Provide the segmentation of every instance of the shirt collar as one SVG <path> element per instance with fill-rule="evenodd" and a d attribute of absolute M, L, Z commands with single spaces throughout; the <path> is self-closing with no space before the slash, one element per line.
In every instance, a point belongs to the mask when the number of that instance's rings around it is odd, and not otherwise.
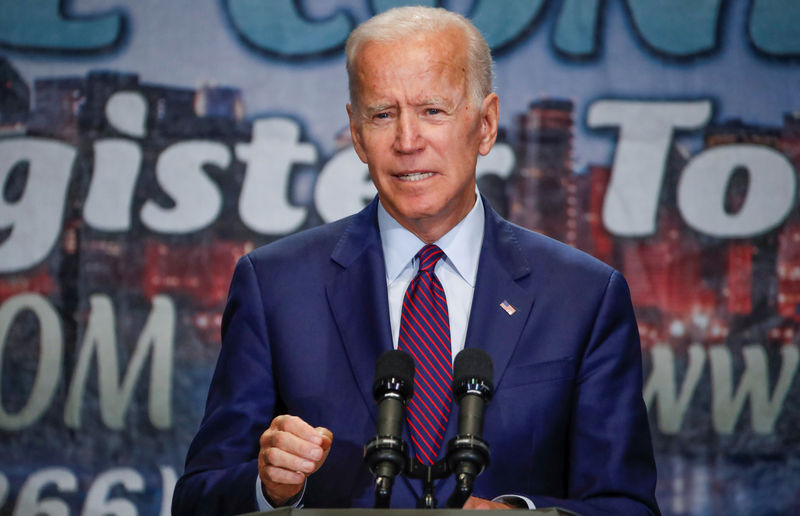
<path fill-rule="evenodd" d="M 481 197 L 478 192 L 473 208 L 457 225 L 435 242 L 445 254 L 448 262 L 467 283 L 474 288 L 476 279 L 478 262 L 483 238 L 485 218 Z M 379 201 L 378 208 L 378 221 L 388 282 L 392 283 L 406 267 L 412 263 L 417 252 L 426 244 L 392 218 Z"/>

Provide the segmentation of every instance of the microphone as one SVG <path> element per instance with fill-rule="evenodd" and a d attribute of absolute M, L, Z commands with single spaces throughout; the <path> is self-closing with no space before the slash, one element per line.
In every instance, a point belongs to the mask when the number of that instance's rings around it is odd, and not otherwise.
<path fill-rule="evenodd" d="M 373 386 L 373 396 L 378 405 L 377 436 L 365 446 L 365 461 L 375 477 L 375 508 L 389 508 L 394 477 L 406 468 L 406 446 L 402 439 L 402 426 L 404 419 L 404 408 L 407 401 L 413 394 L 414 360 L 408 353 L 400 350 L 391 350 L 382 354 L 377 361 Z"/>
<path fill-rule="evenodd" d="M 448 466 L 455 476 L 456 486 L 448 502 L 448 507 L 461 508 L 471 494 L 475 478 L 485 469 L 489 462 L 489 446 L 482 438 L 484 409 L 491 397 L 493 388 L 493 366 L 491 358 L 484 350 L 473 348 L 469 348 L 461 351 L 455 358 L 453 373 L 453 393 L 459 404 L 459 423 L 457 436 L 450 441 L 446 458 Z"/>

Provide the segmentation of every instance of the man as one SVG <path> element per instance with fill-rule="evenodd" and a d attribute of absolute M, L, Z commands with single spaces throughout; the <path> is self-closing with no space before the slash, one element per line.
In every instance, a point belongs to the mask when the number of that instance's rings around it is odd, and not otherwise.
<path fill-rule="evenodd" d="M 287 505 L 335 507 L 372 506 L 374 493 L 371 475 L 362 462 L 362 446 L 374 436 L 376 408 L 371 393 L 376 358 L 394 346 L 409 350 L 417 362 L 417 376 L 456 355 L 464 347 L 481 347 L 493 357 L 496 389 L 486 411 L 484 437 L 491 445 L 492 463 L 478 479 L 466 508 L 490 508 L 562 506 L 580 513 L 645 514 L 659 512 L 654 498 L 655 472 L 646 413 L 641 396 L 641 356 L 627 285 L 617 272 L 578 251 L 503 221 L 476 192 L 475 161 L 493 148 L 498 128 L 498 99 L 491 89 L 491 58 L 485 40 L 465 18 L 443 10 L 417 7 L 391 10 L 362 24 L 350 36 L 346 50 L 351 96 L 347 109 L 354 146 L 377 188 L 379 197 L 355 216 L 282 239 L 245 256 L 236 267 L 223 322 L 223 342 L 202 425 L 188 453 L 186 471 L 176 487 L 173 506 L 175 513 L 234 513 Z M 419 384 L 408 410 L 405 438 L 420 461 L 435 461 L 457 429 L 450 393 L 427 393 Z M 435 340 L 449 348 L 422 355 L 413 349 L 411 320 L 422 282 L 445 315 Z M 416 507 L 422 491 L 420 480 L 397 477 L 391 506 Z M 451 477 L 436 484 L 437 499 L 445 501 L 455 485 Z M 428 415 L 414 412 L 425 398 L 445 401 Z M 420 422 L 435 413 L 445 417 L 423 432 Z M 437 371 L 430 378 L 451 374 Z"/>

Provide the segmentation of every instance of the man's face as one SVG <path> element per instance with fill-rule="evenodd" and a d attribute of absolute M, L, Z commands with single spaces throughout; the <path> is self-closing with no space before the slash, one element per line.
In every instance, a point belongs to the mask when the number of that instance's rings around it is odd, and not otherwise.
<path fill-rule="evenodd" d="M 402 42 L 388 43 L 371 42 L 364 47 L 356 63 L 356 105 L 348 107 L 350 127 L 355 149 L 361 160 L 368 164 L 371 178 L 388 213 L 425 242 L 433 242 L 454 226 L 470 211 L 475 201 L 475 167 L 478 154 L 486 155 L 494 145 L 497 129 L 498 103 L 496 94 L 488 95 L 478 107 L 469 94 L 466 75 L 467 65 L 463 39 L 458 31 L 450 30 L 434 34 L 423 34 Z"/>

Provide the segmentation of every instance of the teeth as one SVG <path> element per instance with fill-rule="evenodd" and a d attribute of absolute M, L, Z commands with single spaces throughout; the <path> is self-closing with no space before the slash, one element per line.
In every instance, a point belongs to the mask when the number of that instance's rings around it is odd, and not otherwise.
<path fill-rule="evenodd" d="M 427 178 L 432 176 L 434 174 L 431 172 L 424 172 L 420 173 L 416 173 L 406 174 L 398 176 L 401 180 L 414 182 L 415 181 L 419 181 Z"/>

